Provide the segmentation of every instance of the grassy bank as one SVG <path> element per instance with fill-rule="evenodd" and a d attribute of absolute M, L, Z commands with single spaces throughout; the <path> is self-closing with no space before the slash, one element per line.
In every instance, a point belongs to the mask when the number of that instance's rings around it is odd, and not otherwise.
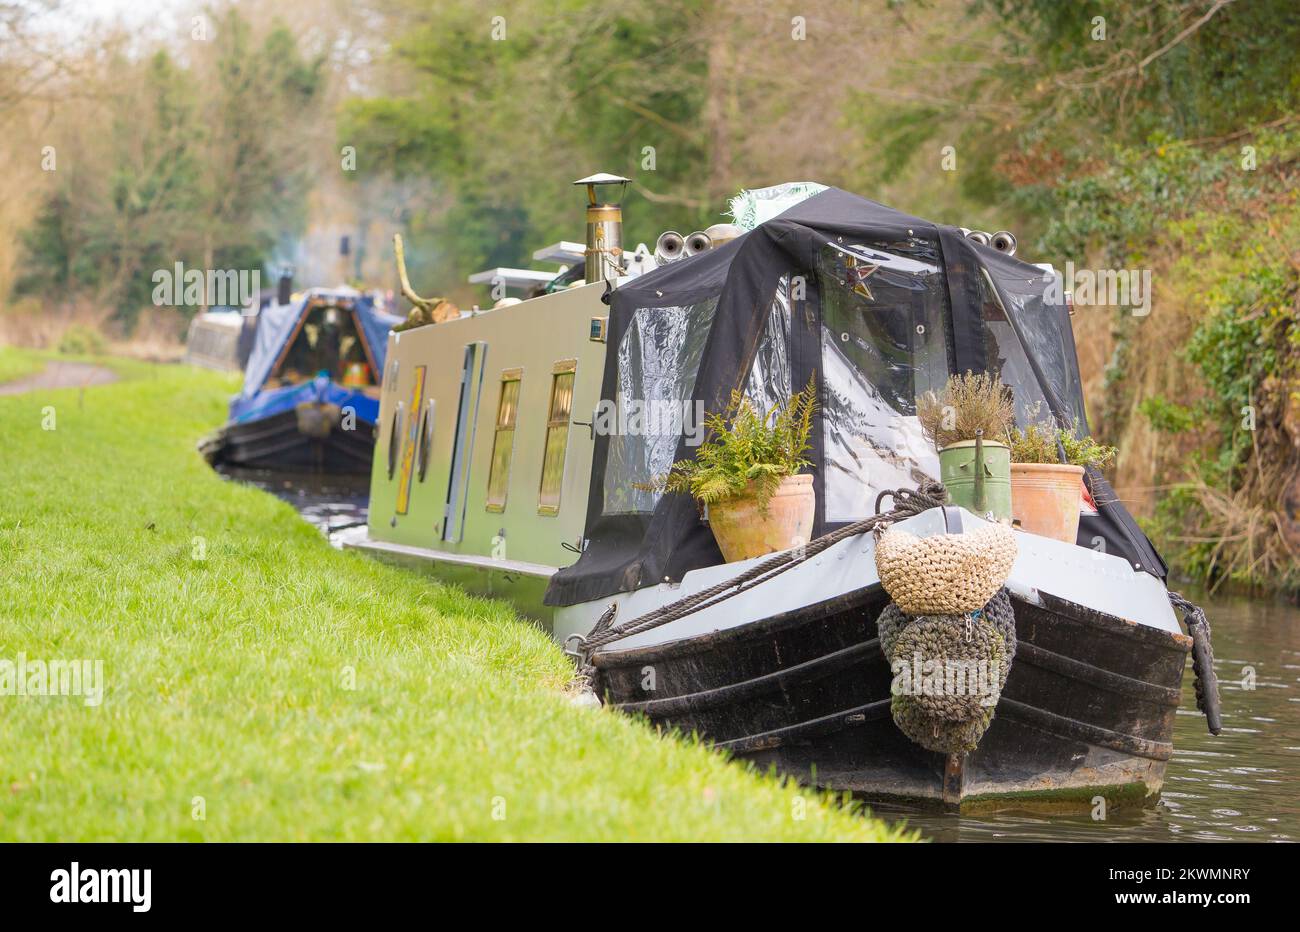
<path fill-rule="evenodd" d="M 497 604 L 476 600 L 355 554 L 335 551 L 284 504 L 264 493 L 218 480 L 194 453 L 194 439 L 221 419 L 232 378 L 188 369 L 121 363 L 124 382 L 85 391 L 81 406 L 75 389 L 0 399 L 0 471 L 7 488 L 0 505 L 0 660 L 102 660 L 106 694 L 97 708 L 76 697 L 0 696 L 0 840 L 551 839 L 702 839 L 877 840 L 895 836 L 880 824 L 741 768 L 694 744 L 660 739 L 645 726 L 608 712 L 576 709 L 561 693 L 571 669 L 551 641 Z M 52 405 L 55 430 L 42 429 Z"/>
<path fill-rule="evenodd" d="M 35 354 L 13 348 L 0 346 L 0 385 L 25 377 L 41 370 L 45 364 L 43 360 Z"/>

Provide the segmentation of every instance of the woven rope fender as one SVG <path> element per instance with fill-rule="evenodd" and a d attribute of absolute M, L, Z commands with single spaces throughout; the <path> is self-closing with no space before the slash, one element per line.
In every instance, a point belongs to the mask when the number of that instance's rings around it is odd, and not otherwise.
<path fill-rule="evenodd" d="M 877 623 L 882 648 L 894 674 L 890 711 L 897 726 L 910 740 L 934 752 L 955 753 L 974 750 L 993 719 L 994 711 L 1015 654 L 1016 640 L 1012 607 L 1006 591 L 1001 589 L 980 611 L 959 615 L 907 616 L 891 603 L 882 612 Z"/>
<path fill-rule="evenodd" d="M 918 537 L 902 529 L 891 527 L 879 536 L 875 553 L 877 571 L 883 587 L 901 611 L 910 615 L 959 615 L 982 608 L 1004 584 L 1010 573 L 1017 551 L 1014 532 L 1003 524 L 990 524 L 972 532 Z"/>

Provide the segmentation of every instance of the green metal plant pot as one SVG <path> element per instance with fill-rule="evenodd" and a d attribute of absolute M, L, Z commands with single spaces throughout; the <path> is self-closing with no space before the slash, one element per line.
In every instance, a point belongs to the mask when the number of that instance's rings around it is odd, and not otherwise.
<path fill-rule="evenodd" d="M 977 441 L 971 440 L 949 445 L 939 452 L 941 480 L 946 488 L 951 502 L 981 516 L 990 511 L 995 519 L 1011 521 L 1010 448 L 1004 444 L 991 441 L 983 441 L 978 452 L 982 461 L 982 483 L 976 469 Z"/>

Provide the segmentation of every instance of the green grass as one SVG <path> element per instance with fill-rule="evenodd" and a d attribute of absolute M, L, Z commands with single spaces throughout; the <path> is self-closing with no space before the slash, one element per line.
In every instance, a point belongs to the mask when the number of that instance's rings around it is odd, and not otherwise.
<path fill-rule="evenodd" d="M 354 553 L 335 551 L 285 504 L 260 491 L 219 480 L 193 451 L 196 438 L 221 421 L 233 378 L 176 367 L 114 362 L 125 380 L 85 391 L 53 391 L 0 399 L 0 476 L 0 659 L 102 659 L 106 686 L 103 704 L 89 708 L 81 698 L 0 696 L 0 840 L 885 840 L 900 833 L 816 795 L 752 772 L 689 740 L 663 740 L 645 725 L 606 710 L 578 709 L 563 696 L 571 667 L 548 638 L 497 603 L 480 600 Z M 52 405 L 56 429 L 41 429 Z M 193 818 L 201 796 L 206 818 Z"/>
<path fill-rule="evenodd" d="M 13 348 L 0 346 L 0 385 L 41 371 L 45 367 L 45 359 L 37 354 Z"/>

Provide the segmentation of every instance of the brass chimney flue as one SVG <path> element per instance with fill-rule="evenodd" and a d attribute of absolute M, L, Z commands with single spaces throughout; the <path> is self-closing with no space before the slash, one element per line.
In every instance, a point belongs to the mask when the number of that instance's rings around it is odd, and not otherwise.
<path fill-rule="evenodd" d="M 624 274 L 623 258 L 621 201 L 626 187 L 630 179 L 606 173 L 598 173 L 573 183 L 586 186 L 588 198 L 586 213 L 585 282 L 613 281 Z"/>

